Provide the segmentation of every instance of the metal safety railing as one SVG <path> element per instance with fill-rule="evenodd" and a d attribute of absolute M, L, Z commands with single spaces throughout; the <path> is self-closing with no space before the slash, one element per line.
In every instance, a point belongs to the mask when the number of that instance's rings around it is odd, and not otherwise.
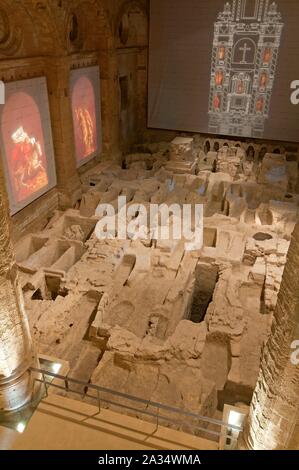
<path fill-rule="evenodd" d="M 231 441 L 236 441 L 235 437 L 228 435 L 233 431 L 239 433 L 243 431 L 242 427 L 231 425 L 220 420 L 200 415 L 170 406 L 137 397 L 93 384 L 88 383 L 62 375 L 36 368 L 31 368 L 30 371 L 37 375 L 35 381 L 41 383 L 44 387 L 46 398 L 48 395 L 48 389 L 51 387 L 69 394 L 73 394 L 79 396 L 81 401 L 88 399 L 96 402 L 100 413 L 104 407 L 114 406 L 119 408 L 124 411 L 136 413 L 139 417 L 143 416 L 153 418 L 158 426 L 163 422 L 166 426 L 174 425 L 179 427 L 179 429 L 197 435 L 204 433 L 214 437 L 220 438 L 222 428 L 228 430 L 227 439 Z M 219 427 L 221 431 L 216 431 L 208 428 L 209 425 Z M 108 394 L 109 398 L 103 396 Z M 143 408 L 136 406 L 140 404 Z M 168 413 L 174 415 L 169 417 Z M 167 413 L 167 416 L 160 413 Z"/>

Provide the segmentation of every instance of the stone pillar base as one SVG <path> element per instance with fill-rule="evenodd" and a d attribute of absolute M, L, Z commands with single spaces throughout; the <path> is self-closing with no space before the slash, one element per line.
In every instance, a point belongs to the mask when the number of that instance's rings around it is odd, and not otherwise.
<path fill-rule="evenodd" d="M 28 405 L 37 397 L 40 390 L 40 383 L 35 381 L 38 377 L 36 373 L 31 372 L 27 366 L 26 370 L 23 370 L 6 379 L 0 379 L 0 416 L 7 413 L 16 411 Z"/>
<path fill-rule="evenodd" d="M 79 177 L 80 176 L 76 175 L 72 179 L 71 177 L 68 183 L 63 187 L 59 185 L 58 187 L 59 195 L 59 209 L 66 210 L 73 207 L 76 203 L 82 196 L 82 190 Z"/>

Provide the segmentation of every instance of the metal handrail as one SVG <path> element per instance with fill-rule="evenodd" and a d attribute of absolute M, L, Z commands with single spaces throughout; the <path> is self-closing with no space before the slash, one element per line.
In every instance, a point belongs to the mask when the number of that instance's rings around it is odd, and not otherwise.
<path fill-rule="evenodd" d="M 82 393 L 70 388 L 70 384 L 82 386 L 84 391 L 83 397 L 98 401 L 99 410 L 101 410 L 101 403 L 112 405 L 141 414 L 157 418 L 157 414 L 154 413 L 147 410 L 140 409 L 100 397 L 100 393 L 104 393 L 111 394 L 112 396 L 121 398 L 150 407 L 156 408 L 158 412 L 158 419 L 164 420 L 173 424 L 178 424 L 187 426 L 196 430 L 220 437 L 221 433 L 216 431 L 213 431 L 191 423 L 185 422 L 160 415 L 158 411 L 162 410 L 174 413 L 181 416 L 191 418 L 210 424 L 216 425 L 231 430 L 242 432 L 243 428 L 238 426 L 232 425 L 216 419 L 203 416 L 166 405 L 137 397 L 120 392 L 93 384 L 88 383 L 62 375 L 56 374 L 52 372 L 31 367 L 30 371 L 42 376 L 42 379 L 36 378 L 34 379 L 38 382 L 44 384 L 46 393 L 47 393 L 48 387 L 53 387 L 68 393 L 73 393 L 82 396 Z M 62 381 L 64 385 L 62 386 L 53 383 L 54 380 L 58 380 Z M 97 392 L 95 396 L 87 394 L 89 390 L 93 390 Z M 51 382 L 47 381 L 47 377 L 53 378 Z"/>

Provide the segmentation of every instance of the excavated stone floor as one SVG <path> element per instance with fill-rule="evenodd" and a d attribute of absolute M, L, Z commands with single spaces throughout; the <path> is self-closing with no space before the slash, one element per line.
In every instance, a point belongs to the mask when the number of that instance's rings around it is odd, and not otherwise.
<path fill-rule="evenodd" d="M 257 381 L 262 347 L 269 334 L 292 232 L 298 217 L 299 194 L 297 177 L 298 155 L 281 149 L 279 153 L 269 153 L 252 145 L 247 149 L 230 141 L 211 150 L 198 135 L 193 140 L 179 138 L 173 143 L 147 144 L 136 146 L 135 153 L 126 156 L 121 166 L 106 161 L 82 176 L 83 197 L 79 209 L 56 213 L 46 228 L 23 239 L 16 248 L 26 307 L 39 353 L 69 361 L 71 377 L 153 401 L 212 417 L 219 416 L 224 404 L 249 404 Z M 184 241 L 98 240 L 94 231 L 99 218 L 95 214 L 98 203 L 110 203 L 116 208 L 119 195 L 126 196 L 129 204 L 196 203 L 204 205 L 204 245 L 201 251 L 186 251 Z"/>

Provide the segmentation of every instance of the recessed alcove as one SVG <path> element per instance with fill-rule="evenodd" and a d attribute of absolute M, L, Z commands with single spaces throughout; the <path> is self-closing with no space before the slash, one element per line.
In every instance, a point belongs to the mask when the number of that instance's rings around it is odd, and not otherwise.
<path fill-rule="evenodd" d="M 33 300 L 39 301 L 50 300 L 55 301 L 59 297 L 65 297 L 69 294 L 69 290 L 62 286 L 62 280 L 61 276 L 53 274 L 45 274 L 42 284 L 33 294 L 31 298 Z"/>
<path fill-rule="evenodd" d="M 48 240 L 48 238 L 40 237 L 32 235 L 31 235 L 29 236 L 28 236 L 23 240 L 17 244 L 16 249 L 16 259 L 17 263 L 21 263 L 26 260 L 27 260 L 33 255 L 38 252 L 44 247 Z"/>
<path fill-rule="evenodd" d="M 201 323 L 204 319 L 210 304 L 213 298 L 215 288 L 218 280 L 219 270 L 217 266 L 206 265 L 200 263 L 197 267 L 195 273 L 195 284 L 194 288 L 192 305 L 190 315 L 190 320 L 195 323 Z"/>
<path fill-rule="evenodd" d="M 53 226 L 50 231 L 51 235 L 53 235 L 59 238 L 62 238 L 70 240 L 74 240 L 80 242 L 85 242 L 89 239 L 93 232 L 95 228 L 97 221 L 94 219 L 76 216 L 67 214 L 59 219 Z"/>
<path fill-rule="evenodd" d="M 217 243 L 217 239 L 218 233 L 216 228 L 214 228 L 204 227 L 204 247 L 207 247 L 216 248 Z"/>
<path fill-rule="evenodd" d="M 54 270 L 66 272 L 78 261 L 85 252 L 85 248 L 81 245 L 74 242 L 73 244 L 62 240 L 47 245 L 43 247 L 21 263 L 20 266 L 22 270 L 33 273 L 42 268 L 50 268 Z"/>
<path fill-rule="evenodd" d="M 273 239 L 273 236 L 267 233 L 259 232 L 257 233 L 253 236 L 254 240 L 259 241 L 265 241 Z"/>

